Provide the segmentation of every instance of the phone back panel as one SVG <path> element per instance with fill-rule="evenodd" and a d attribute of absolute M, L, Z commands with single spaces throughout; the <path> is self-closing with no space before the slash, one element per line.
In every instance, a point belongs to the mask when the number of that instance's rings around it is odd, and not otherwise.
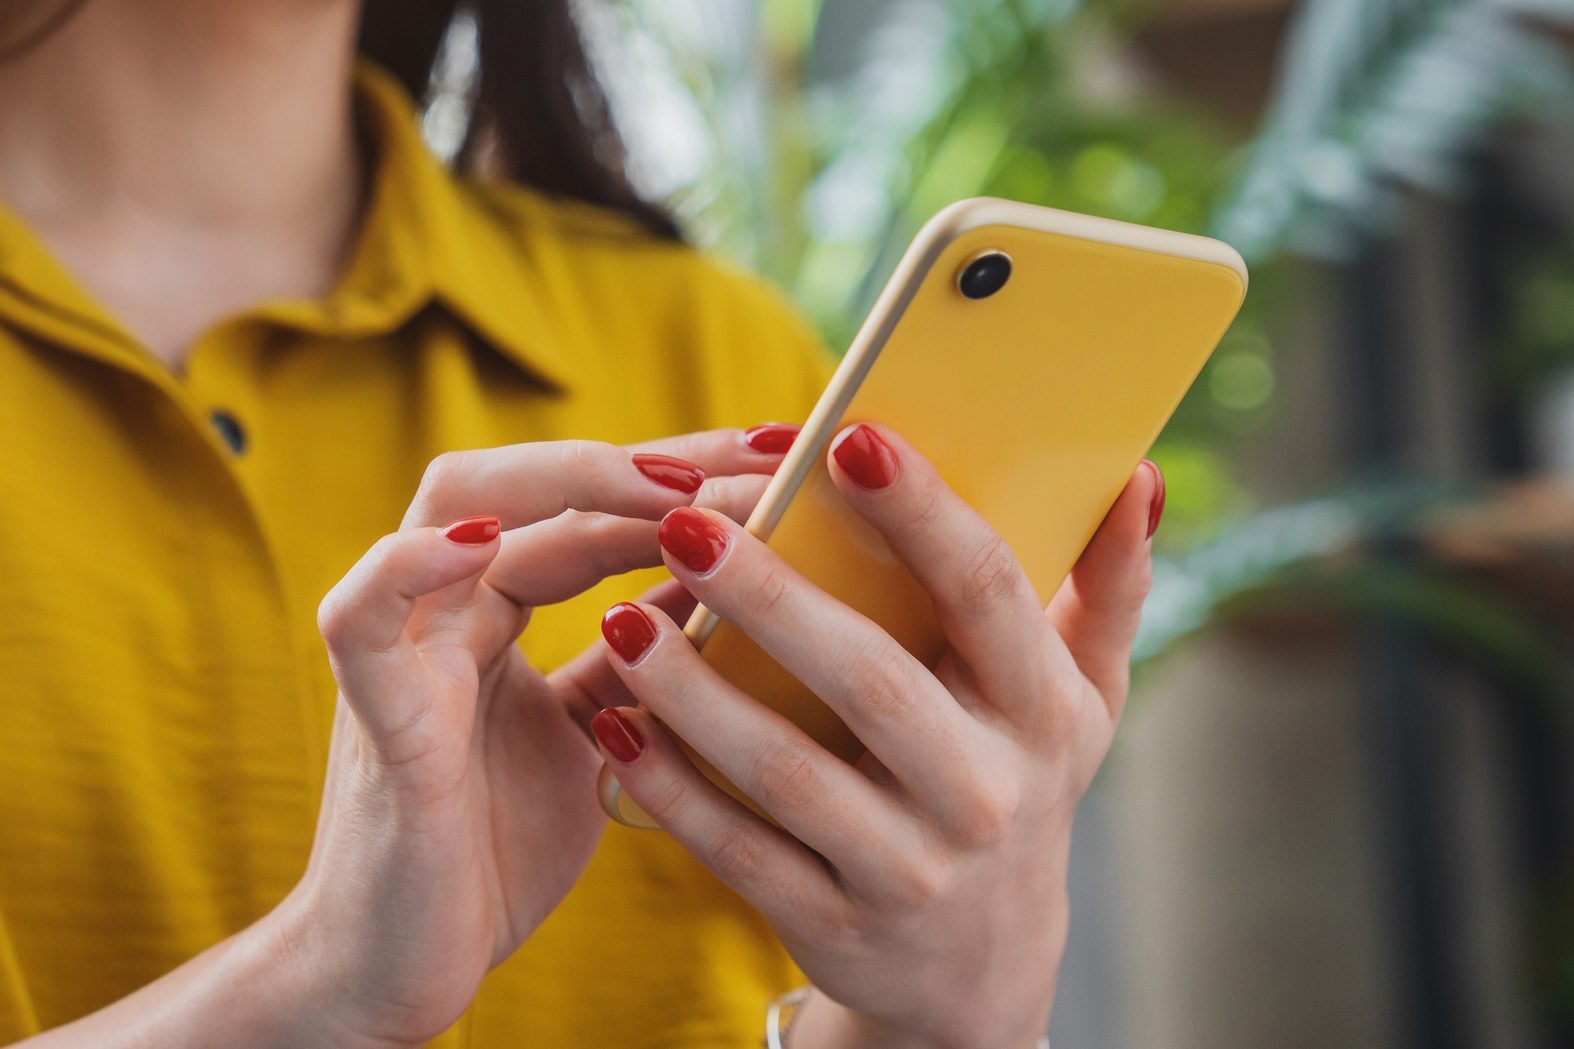
<path fill-rule="evenodd" d="M 850 510 L 829 479 L 823 453 L 830 437 L 854 420 L 887 423 L 930 460 L 952 488 L 984 516 L 1012 547 L 1045 604 L 1053 595 L 1233 319 L 1245 293 L 1244 269 L 1231 251 L 1214 242 L 998 201 L 974 201 L 944 211 L 916 240 L 804 431 L 814 438 L 795 448 L 748 527 L 807 579 L 878 623 L 929 666 L 945 646 L 927 596 L 874 530 Z M 742 690 L 789 717 L 843 759 L 855 760 L 864 749 L 834 714 L 736 627 L 700 610 L 688 628 L 707 661 Z M 1004 251 L 1013 261 L 1009 281 L 989 298 L 972 300 L 959 293 L 956 277 L 965 262 L 983 250 Z M 790 489 L 797 469 L 805 479 L 783 511 L 778 486 Z"/>

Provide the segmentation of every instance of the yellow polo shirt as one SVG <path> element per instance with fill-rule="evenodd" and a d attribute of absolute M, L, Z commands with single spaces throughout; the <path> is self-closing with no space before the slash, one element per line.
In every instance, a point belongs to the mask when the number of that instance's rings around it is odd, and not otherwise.
<path fill-rule="evenodd" d="M 365 69 L 356 90 L 376 158 L 364 227 L 342 280 L 324 302 L 278 301 L 222 323 L 196 341 L 186 375 L 177 377 L 116 323 L 15 218 L 0 211 L 0 680 L 0 1044 L 52 1027 L 118 999 L 256 919 L 283 897 L 305 869 L 319 801 L 334 690 L 313 621 L 318 600 L 381 534 L 395 529 L 427 462 L 441 451 L 575 437 L 627 442 L 714 426 L 802 418 L 826 374 L 816 342 L 779 299 L 753 281 L 597 209 L 451 176 L 422 145 L 409 102 L 387 76 Z M 740 1049 L 759 1045 L 763 1005 L 796 977 L 763 921 L 664 835 L 612 827 L 576 889 L 521 950 L 489 977 L 469 1014 L 439 1044 L 478 1047 Z M 652 582 L 638 572 L 536 616 L 523 645 L 543 667 L 563 661 L 596 637 L 600 611 Z"/>

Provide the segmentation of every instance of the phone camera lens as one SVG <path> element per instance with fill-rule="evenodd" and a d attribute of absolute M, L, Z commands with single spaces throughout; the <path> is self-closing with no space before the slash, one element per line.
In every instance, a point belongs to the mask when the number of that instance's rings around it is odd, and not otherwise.
<path fill-rule="evenodd" d="M 974 257 L 963 268 L 958 278 L 958 290 L 967 298 L 977 300 L 992 296 L 1002 288 L 1010 277 L 1012 266 L 1009 256 L 997 251 L 989 251 Z"/>

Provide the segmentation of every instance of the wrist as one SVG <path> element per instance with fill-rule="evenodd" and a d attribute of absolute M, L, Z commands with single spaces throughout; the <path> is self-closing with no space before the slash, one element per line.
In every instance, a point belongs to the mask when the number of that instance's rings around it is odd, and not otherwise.
<path fill-rule="evenodd" d="M 364 1032 L 352 1010 L 351 973 L 337 961 L 320 934 L 323 927 L 299 888 L 241 936 L 248 939 L 243 948 L 269 999 L 267 1009 L 275 1024 L 264 1044 L 316 1049 L 407 1049 L 420 1042 L 391 1040 Z"/>
<path fill-rule="evenodd" d="M 785 1049 L 938 1049 L 1042 1049 L 1041 1025 L 1028 1025 L 1023 1032 L 995 1035 L 983 1033 L 983 1027 L 970 1027 L 966 1033 L 936 1034 L 871 1017 L 836 1002 L 817 989 L 812 990 L 797 1012 Z"/>

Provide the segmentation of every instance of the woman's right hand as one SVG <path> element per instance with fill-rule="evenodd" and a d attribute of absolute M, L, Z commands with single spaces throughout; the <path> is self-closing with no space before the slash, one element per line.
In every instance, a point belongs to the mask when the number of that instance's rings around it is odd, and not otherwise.
<path fill-rule="evenodd" d="M 583 726 L 600 706 L 627 698 L 595 649 L 549 677 L 530 667 L 515 643 L 534 607 L 563 600 L 616 573 L 660 562 L 655 523 L 672 508 L 699 503 L 742 517 L 757 499 L 781 454 L 755 451 L 736 429 L 688 436 L 635 451 L 589 442 L 540 443 L 446 456 L 433 464 L 400 530 L 378 542 L 324 600 L 318 617 L 340 691 L 324 801 L 305 879 L 272 917 L 309 984 L 330 992 L 328 1044 L 418 1045 L 454 1023 L 489 970 L 517 948 L 569 890 L 590 855 L 605 822 L 593 792 L 600 759 Z M 668 601 L 688 600 L 680 588 L 667 588 Z M 656 453 L 681 449 L 689 461 Z"/>
<path fill-rule="evenodd" d="M 625 448 L 589 442 L 540 443 L 444 455 L 429 469 L 399 531 L 379 541 L 322 603 L 319 618 L 340 690 L 322 809 L 307 873 L 291 894 L 265 917 L 116 1003 L 20 1043 L 18 1049 L 204 1049 L 215 1044 L 254 1049 L 378 1049 L 421 1044 L 450 1026 L 467 1006 L 486 972 L 519 946 L 567 892 L 587 861 L 605 822 L 594 793 L 599 760 L 587 723 L 601 707 L 632 701 L 597 643 L 549 676 L 530 667 L 515 643 L 535 607 L 561 601 L 616 573 L 661 564 L 657 521 L 678 506 L 706 506 L 740 521 L 755 505 L 797 429 L 772 423 L 750 431 L 716 430 Z M 694 602 L 671 580 L 645 598 L 675 616 Z"/>

